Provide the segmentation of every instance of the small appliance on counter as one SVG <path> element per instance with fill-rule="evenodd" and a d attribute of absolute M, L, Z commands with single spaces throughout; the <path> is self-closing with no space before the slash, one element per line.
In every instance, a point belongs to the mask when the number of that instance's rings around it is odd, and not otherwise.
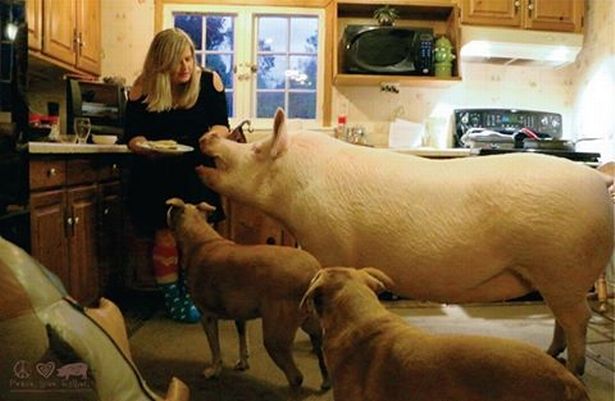
<path fill-rule="evenodd" d="M 463 147 L 474 149 L 477 155 L 482 155 L 517 152 L 533 152 L 549 154 L 577 161 L 592 163 L 598 162 L 600 158 L 600 153 L 575 151 L 574 141 L 562 140 L 562 116 L 556 113 L 528 110 L 506 109 L 456 109 L 454 113 L 454 146 L 458 148 Z"/>
<path fill-rule="evenodd" d="M 76 117 L 86 117 L 90 119 L 91 123 L 91 135 L 114 135 L 121 139 L 123 134 L 125 110 L 127 95 L 125 88 L 117 84 L 82 80 L 69 78 L 67 81 L 67 130 L 70 134 L 74 134 L 73 122 Z"/>

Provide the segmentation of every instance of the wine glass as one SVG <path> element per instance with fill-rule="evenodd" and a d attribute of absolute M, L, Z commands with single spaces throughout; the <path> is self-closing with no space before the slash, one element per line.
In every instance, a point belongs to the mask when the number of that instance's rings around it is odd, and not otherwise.
<path fill-rule="evenodd" d="M 77 144 L 85 144 L 90 134 L 91 128 L 91 122 L 89 118 L 85 117 L 75 117 L 74 120 L 74 131 L 76 136 L 76 140 Z"/>

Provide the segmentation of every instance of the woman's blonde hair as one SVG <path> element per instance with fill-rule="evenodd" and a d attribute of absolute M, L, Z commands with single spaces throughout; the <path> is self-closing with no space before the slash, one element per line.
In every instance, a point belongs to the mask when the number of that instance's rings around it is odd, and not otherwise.
<path fill-rule="evenodd" d="M 147 105 L 147 110 L 156 112 L 169 110 L 175 108 L 190 108 L 195 104 L 199 93 L 199 78 L 200 70 L 195 63 L 190 80 L 186 83 L 173 88 L 171 80 L 171 75 L 180 63 L 184 52 L 189 47 L 194 58 L 195 50 L 193 42 L 185 32 L 176 28 L 171 28 L 159 32 L 154 38 L 149 48 L 142 71 L 137 81 L 142 87 L 142 93 L 146 96 L 144 101 Z"/>

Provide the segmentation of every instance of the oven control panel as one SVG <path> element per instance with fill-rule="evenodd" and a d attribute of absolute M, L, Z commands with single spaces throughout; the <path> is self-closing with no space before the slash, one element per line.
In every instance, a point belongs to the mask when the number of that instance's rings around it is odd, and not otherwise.
<path fill-rule="evenodd" d="M 455 147 L 462 147 L 459 139 L 469 128 L 483 128 L 507 134 L 513 134 L 522 128 L 529 128 L 541 136 L 555 138 L 561 138 L 562 134 L 562 115 L 554 113 L 536 111 L 509 109 L 458 109 L 454 111 L 455 131 Z"/>

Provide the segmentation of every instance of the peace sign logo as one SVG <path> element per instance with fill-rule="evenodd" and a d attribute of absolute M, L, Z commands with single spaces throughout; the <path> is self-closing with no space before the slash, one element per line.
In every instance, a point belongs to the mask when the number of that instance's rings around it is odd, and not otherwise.
<path fill-rule="evenodd" d="M 20 360 L 15 363 L 13 367 L 13 371 L 16 377 L 20 379 L 26 379 L 30 377 L 31 376 L 30 367 L 28 362 L 24 360 Z"/>

